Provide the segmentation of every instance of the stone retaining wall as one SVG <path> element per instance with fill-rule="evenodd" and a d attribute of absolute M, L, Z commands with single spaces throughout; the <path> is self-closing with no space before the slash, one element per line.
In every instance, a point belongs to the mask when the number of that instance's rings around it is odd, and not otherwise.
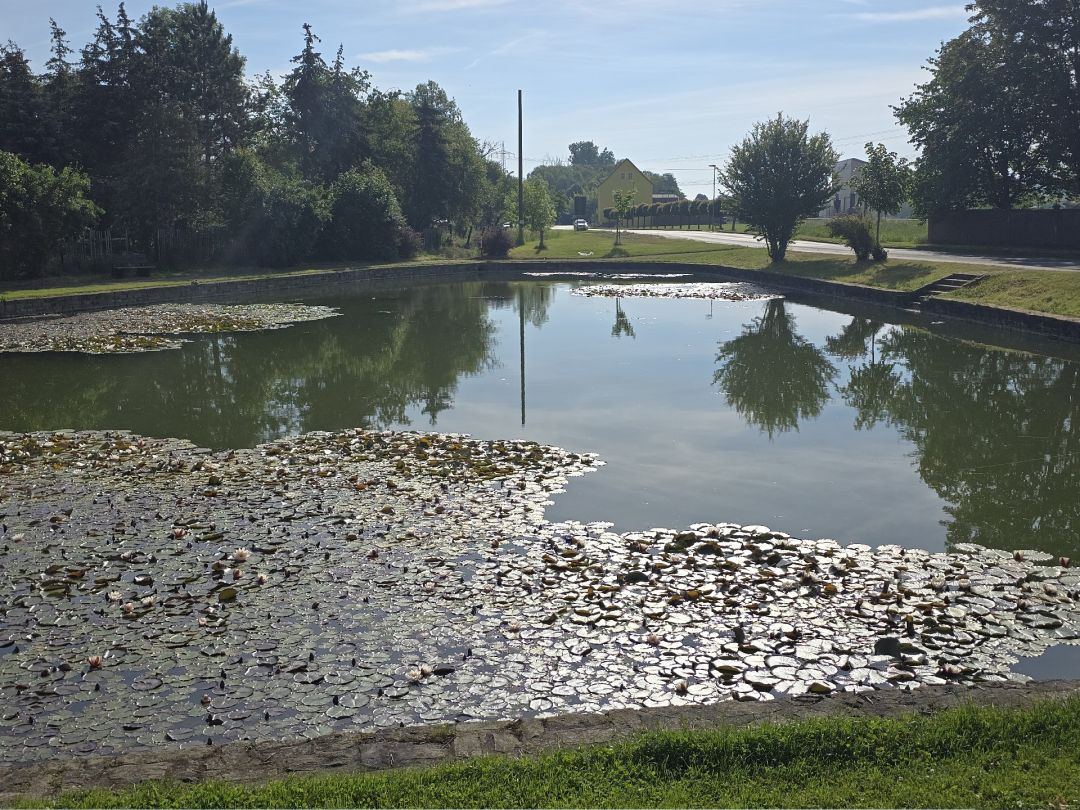
<path fill-rule="evenodd" d="M 219 747 L 196 745 L 189 748 L 111 757 L 86 757 L 23 765 L 0 765 L 0 805 L 11 805 L 20 797 L 53 797 L 63 791 L 93 788 L 122 789 L 147 779 L 186 782 L 214 780 L 255 785 L 291 775 L 327 772 L 360 772 L 439 764 L 485 755 L 525 756 L 555 749 L 610 743 L 627 739 L 646 731 L 735 727 L 827 716 L 891 716 L 940 710 L 961 705 L 1027 706 L 1039 700 L 1060 699 L 1080 693 L 1080 681 L 1048 681 L 1025 684 L 991 682 L 977 687 L 929 686 L 914 690 L 888 690 L 780 699 L 764 703 L 724 702 L 711 705 L 617 710 L 602 714 L 572 714 L 540 719 L 409 727 L 371 732 L 330 734 L 310 740 L 250 743 L 238 742 Z"/>
<path fill-rule="evenodd" d="M 312 292 L 349 285 L 473 275 L 484 266 L 480 263 L 459 263 L 332 270 L 302 275 L 286 275 L 201 283 L 197 281 L 181 285 L 9 300 L 0 299 L 0 320 L 53 315 L 66 315 L 80 312 L 167 303 L 200 303 L 279 293 Z"/>
<path fill-rule="evenodd" d="M 932 297 L 923 302 L 922 310 L 933 314 L 990 324 L 995 326 L 1045 334 L 1073 341 L 1080 342 L 1080 320 L 1046 314 L 1039 314 L 999 307 L 989 306 L 950 298 Z"/>
<path fill-rule="evenodd" d="M 541 261 L 518 261 L 514 260 L 333 270 L 307 274 L 151 288 L 0 301 L 0 320 L 72 314 L 77 312 L 166 303 L 224 301 L 287 293 L 313 293 L 338 287 L 448 278 L 480 278 L 517 279 L 530 272 L 650 273 L 661 276 L 679 273 L 691 273 L 759 284 L 779 289 L 900 308 L 912 307 L 914 292 L 889 290 L 760 270 L 662 262 L 571 260 Z M 936 296 L 923 303 L 922 310 L 927 313 L 1080 342 L 1080 320 L 970 303 Z"/>

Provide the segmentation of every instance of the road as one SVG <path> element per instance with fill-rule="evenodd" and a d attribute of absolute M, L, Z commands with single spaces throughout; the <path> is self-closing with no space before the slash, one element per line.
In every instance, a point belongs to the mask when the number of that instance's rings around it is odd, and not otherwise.
<path fill-rule="evenodd" d="M 1060 271 L 1080 271 L 1080 261 L 1064 259 L 990 256 L 985 255 L 949 253 L 927 250 L 888 248 L 889 258 L 894 260 L 917 261 L 938 261 L 962 264 L 975 264 L 1005 267 Z M 668 238 L 751 247 L 764 247 L 763 242 L 748 234 L 727 232 L 625 229 L 624 232 Z M 847 246 L 833 243 L 799 240 L 789 242 L 789 251 L 851 256 L 852 252 Z"/>

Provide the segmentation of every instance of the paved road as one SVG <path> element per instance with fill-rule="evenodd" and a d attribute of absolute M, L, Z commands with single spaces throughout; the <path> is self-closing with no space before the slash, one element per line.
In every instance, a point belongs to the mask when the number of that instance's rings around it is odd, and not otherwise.
<path fill-rule="evenodd" d="M 928 250 L 888 248 L 889 256 L 893 260 L 935 261 L 1047 270 L 1068 271 L 1080 271 L 1080 261 L 1042 258 L 1009 257 L 946 253 Z M 758 247 L 763 247 L 763 243 L 748 234 L 725 232 L 629 229 L 624 232 L 711 243 Z M 844 245 L 822 242 L 796 240 L 789 243 L 789 251 L 852 256 L 851 249 Z"/>

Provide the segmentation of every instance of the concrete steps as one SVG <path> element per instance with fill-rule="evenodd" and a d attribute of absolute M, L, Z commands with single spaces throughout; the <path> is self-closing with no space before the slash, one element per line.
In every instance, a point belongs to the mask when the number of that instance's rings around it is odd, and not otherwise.
<path fill-rule="evenodd" d="M 918 289 L 912 295 L 911 305 L 917 310 L 923 302 L 932 297 L 945 293 L 960 289 L 986 278 L 986 274 L 954 273 Z"/>

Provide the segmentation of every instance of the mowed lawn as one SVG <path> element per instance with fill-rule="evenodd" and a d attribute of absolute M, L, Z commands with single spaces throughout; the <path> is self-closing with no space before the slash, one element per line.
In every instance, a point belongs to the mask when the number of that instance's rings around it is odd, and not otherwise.
<path fill-rule="evenodd" d="M 881 242 L 884 247 L 916 248 L 926 245 L 928 241 L 928 228 L 926 222 L 915 219 L 883 219 L 881 225 Z M 827 219 L 813 218 L 801 222 L 793 238 L 801 240 L 821 241 L 840 244 L 842 240 L 827 233 Z M 744 223 L 736 222 L 734 230 L 738 233 L 746 233 L 748 226 Z M 732 226 L 729 220 L 721 229 L 730 233 Z M 877 221 L 871 217 L 875 230 Z M 676 225 L 665 229 L 679 229 Z"/>
<path fill-rule="evenodd" d="M 726 245 L 672 239 L 646 234 L 623 234 L 620 247 L 614 246 L 613 232 L 596 230 L 583 232 L 552 230 L 545 234 L 546 249 L 539 250 L 536 238 L 511 251 L 511 258 L 526 260 L 629 261 L 668 262 L 760 270 L 899 291 L 912 291 L 954 272 L 987 274 L 987 279 L 948 296 L 983 304 L 1080 318 L 1080 272 L 1052 272 L 936 261 L 896 261 L 859 263 L 851 256 L 789 252 L 786 262 L 771 263 L 764 248 Z M 278 270 L 247 268 L 166 273 L 147 278 L 117 280 L 81 277 L 42 279 L 37 284 L 26 283 L 0 291 L 0 298 L 9 300 L 125 290 L 272 278 L 280 276 L 332 273 L 347 269 L 390 266 L 353 264 L 313 266 Z M 429 264 L 472 264 L 476 259 L 449 259 L 427 255 L 419 259 L 393 265 L 404 268 Z"/>
<path fill-rule="evenodd" d="M 1044 702 L 1025 709 L 959 708 L 933 715 L 914 715 L 898 718 L 833 718 L 711 731 L 654 732 L 621 744 L 562 751 L 529 758 L 487 758 L 425 769 L 294 777 L 254 788 L 220 783 L 139 785 L 119 792 L 98 791 L 66 794 L 51 801 L 22 806 L 109 807 L 849 807 L 1069 808 L 1080 804 L 1080 696 L 1061 702 Z"/>
<path fill-rule="evenodd" d="M 613 232 L 607 231 L 578 232 L 559 230 L 546 234 L 546 249 L 541 251 L 535 239 L 511 251 L 511 257 L 521 259 L 570 260 L 674 262 L 766 271 L 900 291 L 912 291 L 955 272 L 985 274 L 988 278 L 947 297 L 984 304 L 1076 318 L 1080 318 L 1080 272 L 1024 270 L 996 266 L 934 261 L 889 260 L 885 262 L 858 262 L 851 256 L 789 252 L 784 262 L 771 263 L 764 248 L 714 244 L 642 234 L 622 234 L 621 246 L 615 248 Z"/>

